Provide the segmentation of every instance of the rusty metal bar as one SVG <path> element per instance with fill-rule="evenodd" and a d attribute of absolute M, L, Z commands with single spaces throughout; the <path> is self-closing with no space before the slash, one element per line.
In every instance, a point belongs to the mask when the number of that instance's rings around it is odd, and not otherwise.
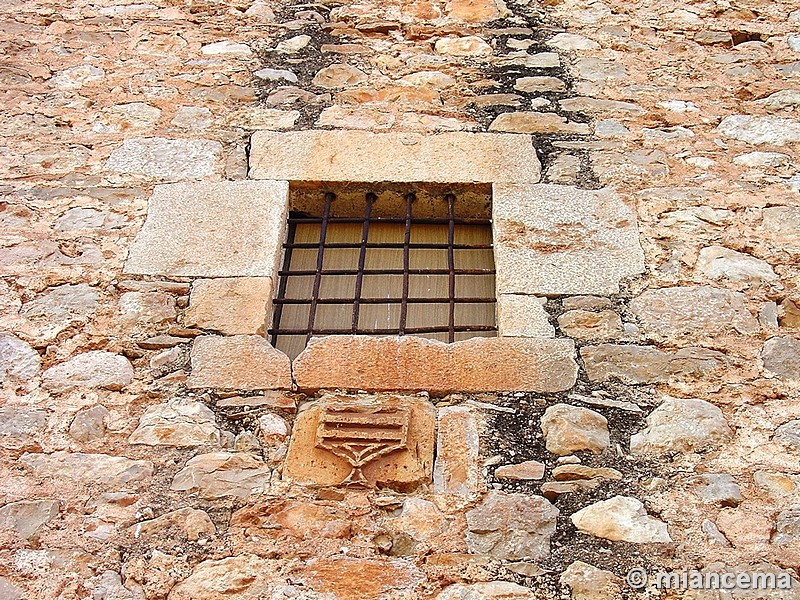
<path fill-rule="evenodd" d="M 452 194 L 447 194 L 446 199 L 448 207 L 448 258 L 449 280 L 449 319 L 448 323 L 449 333 L 449 343 L 455 342 L 455 292 L 456 282 L 454 252 L 455 223 L 454 220 L 454 208 L 455 196 Z"/>
<path fill-rule="evenodd" d="M 327 233 L 328 219 L 330 215 L 331 204 L 335 198 L 335 194 L 329 192 L 325 194 L 325 202 L 322 219 L 318 249 L 315 280 L 314 281 L 309 313 L 307 332 L 307 342 L 311 339 L 313 332 L 317 306 L 319 299 L 319 295 L 324 259 L 325 242 Z"/>
<path fill-rule="evenodd" d="M 442 304 L 452 302 L 450 297 L 443 298 L 392 297 L 390 298 L 361 298 L 360 304 L 401 304 L 405 303 L 410 304 Z M 316 304 L 352 304 L 353 298 L 317 298 L 316 300 L 308 298 L 279 298 L 272 301 L 276 304 L 310 304 L 313 302 Z M 472 304 L 493 303 L 497 302 L 495 298 L 476 297 L 468 297 L 466 298 L 454 298 L 452 301 L 458 304 Z"/>
<path fill-rule="evenodd" d="M 453 248 L 457 250 L 486 250 L 494 248 L 492 244 L 454 244 Z M 448 244 L 437 244 L 411 243 L 407 245 L 411 249 L 439 249 L 446 250 L 449 248 Z M 394 249 L 405 249 L 406 245 L 399 242 L 397 243 L 367 243 L 367 249 L 385 248 Z M 361 247 L 361 243 L 325 243 L 323 248 L 339 248 L 352 249 Z M 311 242 L 307 243 L 297 243 L 291 245 L 296 249 L 310 249 L 319 248 L 320 244 Z M 289 243 L 283 245 L 285 249 Z"/>
<path fill-rule="evenodd" d="M 403 269 L 364 269 L 362 272 L 357 269 L 324 269 L 322 275 L 340 275 L 338 276 L 358 275 L 360 271 L 364 275 L 401 275 L 404 273 Z M 456 275 L 496 275 L 496 269 L 454 269 Z M 448 269 L 409 269 L 409 275 L 448 275 L 451 271 Z M 281 270 L 278 272 L 280 277 L 303 276 L 312 276 L 316 274 L 315 270 Z"/>
<path fill-rule="evenodd" d="M 412 205 L 417 196 L 413 193 L 405 195 L 406 207 L 405 230 L 403 246 L 403 281 L 399 328 L 399 335 L 405 335 L 408 309 L 409 285 L 410 249 L 410 243 L 412 219 Z"/>
<path fill-rule="evenodd" d="M 427 327 L 406 328 L 406 334 L 443 333 L 448 333 L 449 329 L 447 326 L 438 327 L 433 326 Z M 482 332 L 480 331 L 492 332 L 497 330 L 497 326 L 477 325 L 464 325 L 455 327 L 455 332 Z M 397 329 L 381 328 L 383 329 L 359 329 L 359 335 L 397 335 Z M 318 335 L 346 335 L 352 333 L 350 329 L 345 328 L 343 329 L 317 329 L 314 333 Z M 303 336 L 307 334 L 306 329 L 283 329 L 272 332 L 278 335 L 290 335 Z"/>
<path fill-rule="evenodd" d="M 491 225 L 491 219 L 467 218 L 457 218 L 453 221 L 458 225 Z M 321 224 L 323 218 L 319 217 L 312 217 L 303 216 L 299 217 L 290 217 L 287 222 L 298 224 Z M 445 225 L 449 223 L 449 218 L 428 218 L 420 217 L 413 220 L 414 224 L 438 224 Z M 347 224 L 361 223 L 364 219 L 357 217 L 329 217 L 328 224 L 339 223 Z M 372 217 L 372 223 L 405 224 L 405 217 Z"/>
<path fill-rule="evenodd" d="M 288 271 L 291 266 L 292 246 L 290 245 L 294 242 L 296 234 L 296 224 L 289 223 L 287 231 L 287 241 L 291 244 L 285 248 L 283 260 L 283 270 Z M 283 304 L 277 301 L 273 315 L 273 322 L 271 340 L 271 345 L 275 348 L 277 341 L 277 335 L 274 331 L 279 329 L 283 310 Z M 281 278 L 278 287 L 277 299 L 282 299 L 285 297 L 288 280 L 287 278 Z"/>
<path fill-rule="evenodd" d="M 370 192 L 365 195 L 366 204 L 363 222 L 362 236 L 357 269 L 353 307 L 352 323 L 351 330 L 354 334 L 358 331 L 358 327 L 362 289 L 365 266 L 369 228 L 372 207 L 377 198 L 375 194 Z"/>

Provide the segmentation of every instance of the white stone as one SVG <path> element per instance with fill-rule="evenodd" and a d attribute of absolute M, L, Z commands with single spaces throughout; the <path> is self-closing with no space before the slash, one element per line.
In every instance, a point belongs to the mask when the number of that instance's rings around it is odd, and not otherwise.
<path fill-rule="evenodd" d="M 272 81 L 286 80 L 292 83 L 298 83 L 298 79 L 296 74 L 289 70 L 265 68 L 256 71 L 252 74 L 261 79 Z"/>
<path fill-rule="evenodd" d="M 511 294 L 503 294 L 498 296 L 496 306 L 498 334 L 505 337 L 555 337 L 555 328 L 550 323 L 548 314 L 545 310 L 541 300 L 534 296 Z"/>
<path fill-rule="evenodd" d="M 271 471 L 264 462 L 247 453 L 216 452 L 196 456 L 189 460 L 184 468 L 176 474 L 170 488 L 175 491 L 198 492 L 202 498 L 219 498 L 228 496 L 245 497 L 251 494 L 263 493 L 271 478 Z"/>
<path fill-rule="evenodd" d="M 436 600 L 534 600 L 535 596 L 532 590 L 512 582 L 506 581 L 493 581 L 468 584 L 453 584 L 445 588 L 436 596 Z"/>
<path fill-rule="evenodd" d="M 85 353 L 79 354 L 65 362 L 50 367 L 42 374 L 43 387 L 54 392 L 63 392 L 77 387 L 100 388 L 115 390 L 119 390 L 131 383 L 134 373 L 133 368 L 129 360 L 123 356 L 104 351 L 92 351 Z"/>
<path fill-rule="evenodd" d="M 229 119 L 231 125 L 247 129 L 255 129 L 284 130 L 293 128 L 295 124 L 300 117 L 300 112 L 296 110 L 283 110 L 271 108 L 253 107 L 246 107 L 232 114 Z"/>
<path fill-rule="evenodd" d="M 591 191 L 556 185 L 494 184 L 493 189 L 493 226 L 496 269 L 496 287 L 498 294 L 561 295 L 597 294 L 605 295 L 619 292 L 620 279 L 644 272 L 644 256 L 640 245 L 635 214 L 612 189 Z"/>
<path fill-rule="evenodd" d="M 29 344 L 9 333 L 0 333 L 0 383 L 7 381 L 26 381 L 37 375 L 41 366 L 41 356 Z"/>
<path fill-rule="evenodd" d="M 104 133 L 117 133 L 122 131 L 129 132 L 133 130 L 140 130 L 151 129 L 157 125 L 161 116 L 161 110 L 146 103 L 138 102 L 113 106 L 103 111 L 98 119 L 93 125 L 93 131 Z"/>
<path fill-rule="evenodd" d="M 56 517 L 60 511 L 59 502 L 55 500 L 35 500 L 23 501 L 6 504 L 0 508 L 0 529 L 12 529 L 23 538 L 28 538 L 34 535 L 42 526 Z"/>
<path fill-rule="evenodd" d="M 772 110 L 779 110 L 795 106 L 800 105 L 800 90 L 793 89 L 779 90 L 765 98 L 755 101 L 756 104 L 761 105 Z"/>
<path fill-rule="evenodd" d="M 700 112 L 700 108 L 692 102 L 672 99 L 673 100 L 662 101 L 657 103 L 657 107 L 663 108 L 671 112 L 681 113 L 696 112 Z"/>
<path fill-rule="evenodd" d="M 130 486 L 134 484 L 140 485 L 152 476 L 154 468 L 152 462 L 141 460 L 133 460 L 120 456 L 101 454 L 72 453 L 63 451 L 59 451 L 51 454 L 42 454 L 26 453 L 18 459 L 19 463 L 38 477 L 45 479 L 55 478 L 72 483 L 90 484 L 115 488 Z"/>
<path fill-rule="evenodd" d="M 214 413 L 202 403 L 187 399 L 173 399 L 166 403 L 148 407 L 140 419 L 138 427 L 130 436 L 129 444 L 160 445 L 182 447 L 209 444 L 220 445 L 220 432 L 217 426 Z"/>
<path fill-rule="evenodd" d="M 763 167 L 781 167 L 789 164 L 792 158 L 786 154 L 774 152 L 762 152 L 756 151 L 736 156 L 733 160 L 734 164 L 743 166 L 756 168 Z"/>
<path fill-rule="evenodd" d="M 535 182 L 539 180 L 540 166 L 530 137 L 519 135 L 454 132 L 428 136 L 412 133 L 374 133 L 358 131 L 335 131 L 313 130 L 285 133 L 258 130 L 251 138 L 250 177 L 256 179 L 303 181 L 416 182 L 446 183 Z"/>
<path fill-rule="evenodd" d="M 207 55 L 223 55 L 246 56 L 251 56 L 252 52 L 250 48 L 247 44 L 233 42 L 228 40 L 224 40 L 203 46 L 201 49 L 202 54 Z"/>
<path fill-rule="evenodd" d="M 251 276 L 272 277 L 276 274 L 288 208 L 288 183 L 284 181 L 241 181 L 199 184 L 187 183 L 157 186 L 149 202 L 147 220 L 132 245 L 125 267 L 126 273 L 172 276 L 218 277 Z"/>
<path fill-rule="evenodd" d="M 176 319 L 175 299 L 173 295 L 163 292 L 152 291 L 146 292 L 134 292 L 125 292 L 120 298 L 119 305 L 121 321 L 129 326 L 136 324 L 159 324 Z"/>
<path fill-rule="evenodd" d="M 293 54 L 298 52 L 309 44 L 311 40 L 311 37 L 307 35 L 299 35 L 279 42 L 274 51 L 285 54 Z"/>
<path fill-rule="evenodd" d="M 774 281 L 779 278 L 768 263 L 755 257 L 720 246 L 710 246 L 701 250 L 695 267 L 700 274 L 713 279 L 728 279 L 734 281 Z"/>
<path fill-rule="evenodd" d="M 213 124 L 213 115 L 210 109 L 206 107 L 192 106 L 180 106 L 171 122 L 173 126 L 185 129 L 194 130 L 202 130 L 207 128 Z"/>
<path fill-rule="evenodd" d="M 593 50 L 599 49 L 600 45 L 596 42 L 580 35 L 567 33 L 559 33 L 547 41 L 547 45 L 566 51 Z"/>
<path fill-rule="evenodd" d="M 90 65 L 80 65 L 72 67 L 58 73 L 50 79 L 50 83 L 59 89 L 70 90 L 80 89 L 84 85 L 105 79 L 105 71 L 101 68 Z"/>
<path fill-rule="evenodd" d="M 167 181 L 210 178 L 221 170 L 223 148 L 220 142 L 207 139 L 170 139 L 154 137 L 152 138 L 127 138 L 122 145 L 113 151 L 105 164 L 105 168 L 113 172 L 137 175 Z"/>
<path fill-rule="evenodd" d="M 597 502 L 573 514 L 570 518 L 579 532 L 614 541 L 625 541 L 633 543 L 667 543 L 672 542 L 666 524 L 648 515 L 642 503 L 635 498 L 617 495 L 608 500 Z"/>
<path fill-rule="evenodd" d="M 722 135 L 745 143 L 757 145 L 762 144 L 770 144 L 780 146 L 790 143 L 800 142 L 800 121 L 782 117 L 739 115 L 731 115 L 724 118 L 716 130 Z"/>
<path fill-rule="evenodd" d="M 712 404 L 700 399 L 667 398 L 646 418 L 647 428 L 631 437 L 630 445 L 631 453 L 637 455 L 695 452 L 717 448 L 725 441 L 732 437 L 732 432 L 721 410 Z"/>
<path fill-rule="evenodd" d="M 466 36 L 458 38 L 442 38 L 436 41 L 434 48 L 437 53 L 455 56 L 486 56 L 492 54 L 492 47 L 482 39 L 475 36 Z"/>

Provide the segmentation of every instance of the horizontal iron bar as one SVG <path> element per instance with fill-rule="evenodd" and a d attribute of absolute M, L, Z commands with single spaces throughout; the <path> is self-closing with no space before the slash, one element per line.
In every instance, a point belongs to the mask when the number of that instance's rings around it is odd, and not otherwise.
<path fill-rule="evenodd" d="M 446 250 L 451 247 L 447 243 L 439 244 L 411 243 L 408 247 L 412 249 L 441 249 Z M 369 249 L 379 249 L 383 248 L 400 249 L 405 248 L 404 243 L 399 242 L 397 243 L 369 243 L 365 245 Z M 454 244 L 452 248 L 456 250 L 479 249 L 488 250 L 494 247 L 490 244 Z M 352 243 L 326 243 L 321 247 L 328 248 L 345 248 L 350 249 L 363 247 L 359 241 Z M 320 247 L 320 243 L 284 243 L 282 247 L 288 249 L 309 248 L 316 249 Z"/>
<path fill-rule="evenodd" d="M 403 298 L 360 298 L 361 304 L 399 304 L 403 302 Z M 301 305 L 306 304 L 311 304 L 312 300 L 307 298 L 275 298 L 272 303 L 280 305 L 285 304 Z M 407 303 L 424 304 L 449 303 L 451 298 L 407 298 Z M 453 302 L 464 304 L 493 303 L 497 302 L 495 298 L 454 298 Z M 354 303 L 354 298 L 321 298 L 316 301 L 320 304 L 350 304 Z"/>
<path fill-rule="evenodd" d="M 491 225 L 492 221 L 488 219 L 455 218 L 453 224 L 460 225 L 481 225 L 486 226 Z M 412 225 L 423 224 L 449 224 L 449 219 L 445 218 L 415 218 L 412 219 Z M 320 224 L 323 220 L 318 217 L 289 217 L 288 222 L 294 224 Z M 365 218 L 353 217 L 330 217 L 327 223 L 363 223 Z M 369 223 L 405 223 L 405 218 L 385 217 L 370 217 Z"/>
<path fill-rule="evenodd" d="M 366 269 L 360 272 L 364 275 L 401 275 L 404 273 L 403 269 Z M 455 275 L 493 275 L 496 273 L 495 269 L 455 269 Z M 410 269 L 408 274 L 415 275 L 449 275 L 449 269 Z M 311 276 L 316 275 L 316 270 L 280 270 L 279 275 L 283 277 L 288 276 Z M 360 271 L 357 269 L 323 269 L 322 275 L 357 275 Z"/>
<path fill-rule="evenodd" d="M 322 335 L 398 335 L 398 329 L 359 329 L 355 331 L 349 329 L 316 329 L 311 333 Z M 442 327 L 428 327 L 406 328 L 405 333 L 410 334 L 435 333 L 449 333 L 449 326 Z M 493 326 L 479 325 L 468 325 L 464 326 L 456 326 L 453 332 L 478 332 L 482 331 L 489 332 L 497 331 L 497 327 Z M 269 331 L 269 335 L 307 335 L 307 330 L 303 329 L 273 329 Z"/>

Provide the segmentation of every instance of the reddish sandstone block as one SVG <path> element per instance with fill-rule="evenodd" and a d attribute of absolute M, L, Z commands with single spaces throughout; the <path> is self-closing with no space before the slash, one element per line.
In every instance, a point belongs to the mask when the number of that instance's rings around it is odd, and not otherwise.
<path fill-rule="evenodd" d="M 287 356 L 274 348 L 261 336 L 254 335 L 226 336 L 201 336 L 195 340 L 191 353 L 192 372 L 188 380 L 188 387 L 193 388 L 214 388 L 235 390 L 292 389 L 291 364 Z"/>

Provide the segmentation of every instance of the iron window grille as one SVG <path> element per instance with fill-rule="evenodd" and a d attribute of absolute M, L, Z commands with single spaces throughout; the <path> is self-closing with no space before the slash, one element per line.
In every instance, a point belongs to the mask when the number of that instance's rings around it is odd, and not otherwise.
<path fill-rule="evenodd" d="M 418 217 L 414 216 L 415 192 L 404 194 L 405 214 L 401 216 L 375 216 L 374 209 L 379 200 L 374 192 L 364 194 L 363 216 L 333 216 L 336 194 L 328 191 L 324 196 L 321 213 L 317 216 L 295 211 L 290 212 L 282 266 L 273 306 L 272 326 L 268 333 L 274 346 L 293 357 L 300 353 L 312 336 L 335 335 L 418 335 L 451 342 L 476 336 L 496 335 L 493 246 L 490 219 L 456 217 L 457 197 L 450 192 L 440 199 L 442 217 Z"/>

